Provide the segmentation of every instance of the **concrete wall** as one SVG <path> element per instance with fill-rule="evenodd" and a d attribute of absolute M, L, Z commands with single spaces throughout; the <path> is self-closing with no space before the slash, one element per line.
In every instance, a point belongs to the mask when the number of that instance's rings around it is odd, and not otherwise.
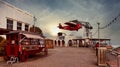
<path fill-rule="evenodd" d="M 17 21 L 23 22 L 22 23 L 22 30 L 24 30 L 24 26 L 25 24 L 29 24 L 29 27 L 33 25 L 34 24 L 34 20 L 33 16 L 29 13 L 18 8 L 17 8 L 14 6 L 5 2 L 1 1 L 0 2 L 0 28 L 5 28 L 6 30 L 7 25 L 6 27 L 7 23 L 6 25 L 7 21 L 6 23 L 7 19 L 8 18 L 13 20 L 13 30 L 17 30 Z"/>

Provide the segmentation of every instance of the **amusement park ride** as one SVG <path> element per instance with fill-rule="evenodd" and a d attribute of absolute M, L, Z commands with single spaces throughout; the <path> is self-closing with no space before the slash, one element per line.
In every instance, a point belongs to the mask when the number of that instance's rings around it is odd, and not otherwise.
<path fill-rule="evenodd" d="M 76 20 L 73 20 L 71 21 L 63 23 L 67 25 L 66 26 L 62 26 L 60 22 L 58 28 L 61 29 L 72 31 L 77 31 L 83 27 L 81 26 L 84 26 L 86 30 L 86 36 L 89 37 L 89 32 L 90 34 L 89 30 L 93 29 L 93 28 L 90 24 L 89 22 L 80 21 Z"/>

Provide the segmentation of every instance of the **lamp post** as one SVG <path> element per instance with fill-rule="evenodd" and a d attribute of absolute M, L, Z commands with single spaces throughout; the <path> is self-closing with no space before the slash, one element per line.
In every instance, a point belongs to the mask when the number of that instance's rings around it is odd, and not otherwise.
<path fill-rule="evenodd" d="M 99 45 L 100 43 L 100 23 L 96 23 L 98 24 L 98 33 Z"/>

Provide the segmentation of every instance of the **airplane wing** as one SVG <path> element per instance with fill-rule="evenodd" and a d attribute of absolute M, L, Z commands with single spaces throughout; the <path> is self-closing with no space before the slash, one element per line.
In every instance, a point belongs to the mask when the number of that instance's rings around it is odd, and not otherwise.
<path fill-rule="evenodd" d="M 77 20 L 73 20 L 69 22 L 79 23 L 81 23 Z"/>
<path fill-rule="evenodd" d="M 66 22 L 67 23 L 63 23 L 72 27 L 75 27 L 76 25 L 76 23 Z"/>

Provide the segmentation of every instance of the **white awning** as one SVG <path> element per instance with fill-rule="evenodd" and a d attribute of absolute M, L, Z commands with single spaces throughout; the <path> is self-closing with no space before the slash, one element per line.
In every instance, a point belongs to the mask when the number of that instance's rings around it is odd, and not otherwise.
<path fill-rule="evenodd" d="M 22 34 L 24 35 L 28 38 L 40 39 L 44 39 L 44 38 L 38 35 L 26 34 Z"/>

